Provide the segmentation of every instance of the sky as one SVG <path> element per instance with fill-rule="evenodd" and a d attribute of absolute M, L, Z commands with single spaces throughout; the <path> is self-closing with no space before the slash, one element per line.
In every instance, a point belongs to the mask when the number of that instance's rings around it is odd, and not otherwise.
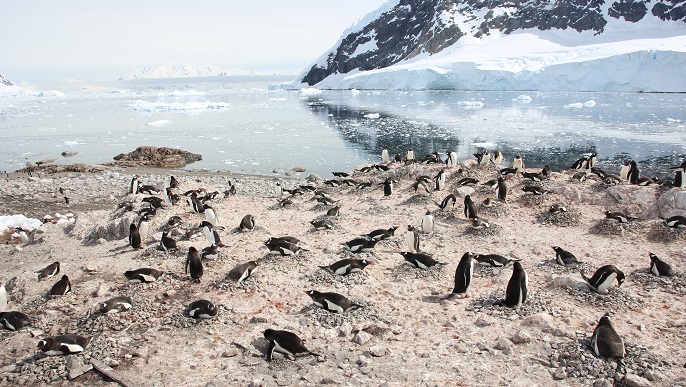
<path fill-rule="evenodd" d="M 369 13 L 380 7 L 386 0 L 209 0 L 199 1 L 157 0 L 121 0 L 113 1 L 73 0 L 65 1 L 43 0 L 4 0 L 0 28 L 0 73 L 11 81 L 50 81 L 70 78 L 82 80 L 108 80 L 115 79 L 139 66 L 157 66 L 169 61 L 247 70 L 300 72 L 337 43 L 344 30 Z"/>

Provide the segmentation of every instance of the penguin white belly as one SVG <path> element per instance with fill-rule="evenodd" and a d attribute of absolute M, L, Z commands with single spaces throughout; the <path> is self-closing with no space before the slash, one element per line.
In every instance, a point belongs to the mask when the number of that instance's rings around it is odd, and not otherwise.
<path fill-rule="evenodd" d="M 422 231 L 425 233 L 432 233 L 433 231 L 433 218 L 430 216 L 426 216 L 423 218 L 422 225 Z"/>
<path fill-rule="evenodd" d="M 71 353 L 78 353 L 83 351 L 83 347 L 81 345 L 75 344 L 69 344 L 63 343 L 62 346 L 67 348 L 66 349 Z"/>
<path fill-rule="evenodd" d="M 218 221 L 217 217 L 215 213 L 212 209 L 207 209 L 206 208 L 205 213 L 206 220 L 214 226 L 216 226 L 218 225 Z"/>
<path fill-rule="evenodd" d="M 142 241 L 146 241 L 147 239 L 149 228 L 149 223 L 147 222 L 141 222 L 139 226 L 139 233 L 141 240 Z"/>
<path fill-rule="evenodd" d="M 336 270 L 334 273 L 338 275 L 343 275 L 345 274 L 347 270 L 350 265 L 346 265 Z M 351 270 L 351 273 L 355 271 Z"/>
<path fill-rule="evenodd" d="M 621 178 L 624 180 L 628 180 L 628 174 L 630 167 L 628 166 L 622 166 L 619 173 Z"/>
<path fill-rule="evenodd" d="M 415 253 L 416 252 L 414 248 L 414 234 L 411 232 L 406 232 L 405 235 L 405 240 L 406 248 L 407 246 L 409 252 Z"/>
<path fill-rule="evenodd" d="M 157 279 L 153 276 L 144 274 L 141 274 L 141 276 L 144 282 L 153 282 Z"/>
<path fill-rule="evenodd" d="M 429 267 L 425 265 L 421 262 L 419 260 L 415 260 L 416 265 L 420 268 L 425 270 L 429 269 Z"/>
<path fill-rule="evenodd" d="M 7 329 L 14 331 L 16 331 L 15 327 L 7 320 L 4 320 L 4 324 Z"/>
<path fill-rule="evenodd" d="M 338 313 L 343 313 L 344 311 L 344 309 L 338 305 L 328 300 L 324 300 L 327 304 L 329 310 L 334 311 Z"/>
<path fill-rule="evenodd" d="M 387 163 L 389 162 L 389 155 L 388 151 L 384 149 L 381 154 L 382 162 Z"/>
<path fill-rule="evenodd" d="M 607 293 L 607 290 L 616 279 L 617 275 L 616 273 L 611 273 L 603 282 L 599 283 L 597 287 L 597 291 L 600 293 Z"/>
<path fill-rule="evenodd" d="M 239 283 L 239 284 L 244 280 L 250 276 L 251 272 L 249 270 L 245 270 L 242 274 L 240 278 L 238 279 L 237 283 Z"/>
<path fill-rule="evenodd" d="M 599 350 L 597 344 L 597 334 L 594 334 L 592 338 L 592 345 L 594 352 L 596 355 L 596 356 L 600 357 Z"/>
<path fill-rule="evenodd" d="M 458 165 L 457 157 L 457 153 L 456 152 L 452 152 L 450 155 L 451 163 L 453 167 Z"/>
<path fill-rule="evenodd" d="M 657 265 L 653 264 L 651 266 L 651 271 L 654 275 L 659 276 L 660 276 L 660 274 L 658 270 Z"/>
<path fill-rule="evenodd" d="M 1 286 L 0 287 L 0 312 L 4 312 L 6 309 L 8 301 L 8 297 L 6 289 L 4 285 L 3 285 Z"/>
<path fill-rule="evenodd" d="M 64 353 L 60 350 L 49 350 L 44 352 L 44 354 L 48 356 L 54 356 L 63 355 Z"/>
<path fill-rule="evenodd" d="M 214 237 L 213 233 L 211 229 L 207 227 L 203 227 L 203 234 L 205 235 L 206 239 L 211 245 L 215 243 Z"/>
<path fill-rule="evenodd" d="M 274 342 L 274 350 L 283 354 L 289 355 L 290 356 L 294 356 L 294 354 L 280 346 L 276 340 Z"/>

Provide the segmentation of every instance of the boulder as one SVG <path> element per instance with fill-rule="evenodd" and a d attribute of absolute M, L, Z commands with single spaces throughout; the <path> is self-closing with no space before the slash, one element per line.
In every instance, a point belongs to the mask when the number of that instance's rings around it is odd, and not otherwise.
<path fill-rule="evenodd" d="M 120 166 L 130 166 L 134 167 L 145 166 L 149 166 L 165 168 L 179 168 L 196 161 L 203 160 L 201 155 L 178 149 L 165 147 L 142 146 L 131 152 L 119 154 L 113 158 L 118 162 L 112 164 Z"/>
<path fill-rule="evenodd" d="M 619 185 L 617 186 L 609 187 L 606 191 L 610 196 L 616 200 L 617 204 L 631 216 L 635 216 L 644 219 L 653 219 L 659 216 L 658 204 L 657 187 L 651 186 L 625 185 Z"/>
<path fill-rule="evenodd" d="M 686 216 L 686 191 L 678 188 L 673 188 L 661 194 L 658 199 L 657 204 L 659 210 L 659 216 L 665 219 L 677 215 Z"/>

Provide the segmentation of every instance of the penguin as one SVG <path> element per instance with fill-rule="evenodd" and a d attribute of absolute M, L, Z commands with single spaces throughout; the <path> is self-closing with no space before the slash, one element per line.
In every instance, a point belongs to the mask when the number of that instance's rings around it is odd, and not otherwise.
<path fill-rule="evenodd" d="M 604 294 L 608 293 L 608 289 L 612 284 L 616 280 L 620 288 L 625 279 L 624 273 L 613 265 L 605 265 L 597 270 L 593 276 L 589 279 L 582 271 L 581 276 L 591 289 L 599 293 Z"/>
<path fill-rule="evenodd" d="M 318 266 L 321 268 L 328 271 L 333 274 L 344 276 L 353 273 L 362 271 L 365 267 L 369 265 L 369 261 L 362 259 L 363 260 L 355 259 L 342 259 L 330 265 L 326 266 Z"/>
<path fill-rule="evenodd" d="M 87 347 L 91 340 L 91 337 L 86 337 L 74 334 L 68 334 L 64 335 L 60 335 L 46 338 L 38 342 L 36 350 L 40 349 L 46 356 L 68 355 L 82 352 Z"/>
<path fill-rule="evenodd" d="M 343 313 L 352 308 L 358 306 L 344 296 L 340 294 L 332 292 L 319 292 L 315 290 L 305 291 L 305 292 L 312 300 L 314 304 L 323 309 L 335 313 Z"/>
<path fill-rule="evenodd" d="M 126 296 L 117 296 L 99 304 L 98 305 L 98 311 L 103 314 L 110 314 L 122 312 L 129 310 L 133 304 L 131 298 Z"/>
<path fill-rule="evenodd" d="M 13 331 L 16 331 L 31 325 L 31 321 L 29 317 L 23 313 L 16 311 L 11 311 L 7 312 L 0 312 L 0 326 L 2 326 L 6 329 Z"/>
<path fill-rule="evenodd" d="M 151 196 L 152 197 L 147 197 L 142 199 L 141 201 L 144 202 L 149 203 L 150 206 L 157 209 L 162 208 L 164 204 L 164 199 L 162 198 Z"/>
<path fill-rule="evenodd" d="M 208 243 L 211 245 L 215 244 L 219 246 L 224 246 L 219 236 L 218 231 L 221 231 L 223 229 L 221 226 L 215 227 L 208 221 L 202 221 L 199 226 L 201 229 Z M 241 226 L 244 224 L 241 222 Z"/>
<path fill-rule="evenodd" d="M 468 186 L 472 187 L 479 182 L 478 181 L 476 178 L 466 177 L 461 179 L 455 184 L 458 186 Z"/>
<path fill-rule="evenodd" d="M 383 185 L 384 189 L 384 197 L 388 197 L 392 195 L 393 191 L 393 181 L 391 178 L 387 178 L 384 182 L 379 185 Z"/>
<path fill-rule="evenodd" d="M 548 166 L 550 165 L 545 165 L 542 170 L 541 173 L 541 174 L 547 178 L 548 176 L 549 178 L 552 172 L 550 167 Z"/>
<path fill-rule="evenodd" d="M 545 180 L 545 176 L 543 176 L 543 174 L 539 172 L 522 172 L 522 177 L 525 179 L 530 180 L 535 182 L 539 182 L 543 180 Z"/>
<path fill-rule="evenodd" d="M 325 196 L 315 196 L 315 198 L 314 199 L 320 203 L 326 206 L 330 206 L 335 204 L 338 202 L 337 201 L 332 199 L 332 198 Z"/>
<path fill-rule="evenodd" d="M 279 241 L 277 242 L 265 243 L 269 250 L 269 254 L 279 254 L 282 256 L 289 256 L 298 255 L 302 251 L 310 251 L 297 246 L 297 245 L 287 241 Z"/>
<path fill-rule="evenodd" d="M 659 277 L 662 276 L 671 277 L 675 274 L 671 266 L 662 260 L 658 256 L 651 252 L 650 251 L 649 256 L 651 261 L 650 268 L 650 272 Z"/>
<path fill-rule="evenodd" d="M 456 297 L 467 297 L 473 274 L 474 265 L 473 254 L 469 252 L 464 253 L 459 262 L 456 269 L 454 279 L 454 288 L 448 298 Z"/>
<path fill-rule="evenodd" d="M 513 273 L 508 283 L 506 290 L 506 297 L 502 304 L 511 307 L 517 307 L 526 302 L 528 290 L 528 277 L 520 262 L 516 261 L 513 265 Z"/>
<path fill-rule="evenodd" d="M 195 192 L 192 192 L 187 198 L 187 200 L 192 209 L 194 213 L 201 213 L 204 211 L 203 208 L 203 204 L 200 200 Z"/>
<path fill-rule="evenodd" d="M 203 204 L 203 211 L 205 216 L 205 220 L 210 223 L 214 226 L 218 226 L 219 225 L 218 221 L 218 217 L 216 211 L 211 206 L 207 204 Z"/>
<path fill-rule="evenodd" d="M 372 185 L 373 184 L 369 181 L 365 182 L 363 182 L 359 183 L 356 187 L 357 190 L 361 190 L 366 188 L 370 188 Z"/>
<path fill-rule="evenodd" d="M 160 242 L 158 249 L 164 251 L 177 250 L 177 245 L 176 240 L 168 236 L 169 231 L 168 230 L 164 230 L 161 237 Z"/>
<path fill-rule="evenodd" d="M 326 215 L 330 217 L 338 217 L 340 214 L 340 205 L 339 205 L 332 208 L 327 211 Z"/>
<path fill-rule="evenodd" d="M 135 223 L 131 223 L 130 226 L 129 239 L 129 243 L 132 248 L 137 249 L 142 249 L 142 247 L 141 243 L 142 243 L 140 234 L 138 228 Z"/>
<path fill-rule="evenodd" d="M 249 278 L 259 265 L 259 263 L 255 261 L 249 261 L 244 263 L 236 265 L 228 274 L 228 278 L 235 282 L 239 284 L 246 279 Z"/>
<path fill-rule="evenodd" d="M 534 195 L 532 196 L 539 196 L 543 195 L 548 192 L 548 191 L 538 186 L 525 186 L 521 189 L 526 193 L 530 193 Z"/>
<path fill-rule="evenodd" d="M 422 224 L 421 228 L 423 233 L 428 234 L 433 233 L 434 229 L 434 220 L 433 216 L 430 211 L 427 210 L 423 218 L 422 219 Z"/>
<path fill-rule="evenodd" d="M 476 157 L 478 166 L 480 167 L 487 164 L 490 160 L 489 154 L 485 149 L 484 151 L 475 153 L 472 155 Z"/>
<path fill-rule="evenodd" d="M 496 150 L 493 153 L 492 157 L 492 161 L 495 166 L 498 167 L 501 165 L 504 158 L 503 154 L 500 151 Z"/>
<path fill-rule="evenodd" d="M 684 179 L 684 171 L 680 170 L 676 170 L 674 179 L 672 183 L 672 187 L 679 188 L 686 188 L 686 179 Z"/>
<path fill-rule="evenodd" d="M 596 356 L 603 358 L 612 358 L 618 361 L 618 370 L 623 364 L 623 360 L 626 354 L 623 340 L 616 331 L 612 325 L 608 312 L 602 316 L 594 330 L 591 340 L 591 345 Z"/>
<path fill-rule="evenodd" d="M 609 210 L 604 212 L 606 219 L 618 221 L 616 222 L 621 223 L 627 223 L 639 219 L 637 218 L 628 216 L 622 212 L 618 211 L 609 211 Z"/>
<path fill-rule="evenodd" d="M 620 167 L 619 175 L 621 179 L 626 180 L 628 180 L 628 174 L 631 167 L 630 160 L 631 159 L 627 159 L 623 161 L 621 166 Z"/>
<path fill-rule="evenodd" d="M 524 162 L 522 156 L 519 154 L 515 154 L 513 162 L 511 167 L 516 169 L 518 172 L 523 169 L 525 168 Z"/>
<path fill-rule="evenodd" d="M 427 270 L 433 268 L 437 266 L 442 266 L 447 264 L 442 262 L 437 261 L 427 254 L 420 253 L 404 252 L 399 253 L 402 255 L 405 261 L 410 263 L 417 268 Z"/>
<path fill-rule="evenodd" d="M 381 153 L 381 159 L 383 163 L 388 163 L 390 162 L 390 158 L 388 148 L 386 147 L 384 147 Z"/>
<path fill-rule="evenodd" d="M 147 283 L 156 281 L 162 274 L 162 272 L 158 270 L 150 268 L 141 268 L 134 270 L 126 271 L 124 274 L 127 279 L 133 283 Z"/>
<path fill-rule="evenodd" d="M 627 176 L 628 179 L 631 184 L 638 184 L 639 182 L 640 176 L 640 172 L 638 168 L 637 164 L 634 160 L 630 160 L 629 163 L 629 170 Z"/>
<path fill-rule="evenodd" d="M 185 264 L 185 273 L 188 274 L 190 268 L 190 273 L 191 279 L 195 282 L 199 283 L 203 275 L 203 266 L 200 253 L 194 246 L 190 246 Z"/>
<path fill-rule="evenodd" d="M 18 233 L 20 238 L 21 242 L 25 244 L 29 242 L 29 232 L 20 227 L 15 227 L 15 232 Z"/>
<path fill-rule="evenodd" d="M 602 169 L 593 167 L 593 168 L 590 169 L 591 173 L 596 175 L 602 180 L 611 175 L 608 172 Z"/>
<path fill-rule="evenodd" d="M 366 234 L 369 239 L 378 241 L 388 239 L 394 236 L 394 234 L 398 226 L 395 226 L 388 229 L 378 229 Z"/>
<path fill-rule="evenodd" d="M 406 154 L 406 158 L 405 158 L 407 162 L 412 163 L 415 161 L 415 155 L 412 147 L 410 147 L 407 152 Z"/>
<path fill-rule="evenodd" d="M 290 236 L 283 236 L 281 237 L 271 237 L 264 243 L 267 245 L 285 242 L 291 243 L 296 245 L 300 243 L 300 241 L 298 238 Z"/>
<path fill-rule="evenodd" d="M 579 170 L 580 169 L 588 169 L 589 156 L 583 156 L 572 164 L 570 168 L 573 169 Z"/>
<path fill-rule="evenodd" d="M 306 348 L 301 338 L 292 332 L 280 330 L 266 329 L 263 333 L 264 338 L 270 342 L 266 353 L 266 361 L 270 363 L 273 358 L 273 354 L 275 351 L 283 354 L 288 358 L 293 358 L 311 355 L 316 356 L 320 356 L 317 354 L 312 352 Z"/>
<path fill-rule="evenodd" d="M 438 173 L 435 178 L 435 190 L 438 191 L 444 189 L 446 179 L 445 172 L 442 168 Z"/>
<path fill-rule="evenodd" d="M 478 217 L 477 209 L 476 206 L 472 200 L 470 195 L 466 195 L 464 199 L 464 213 L 465 217 L 471 220 L 473 220 Z"/>
<path fill-rule="evenodd" d="M 249 214 L 244 216 L 240 223 L 239 230 L 243 232 L 249 231 L 253 231 L 254 229 L 255 224 L 255 220 L 253 216 Z"/>
<path fill-rule="evenodd" d="M 580 263 L 574 254 L 570 252 L 565 250 L 558 246 L 551 246 L 554 251 L 555 251 L 556 255 L 556 262 L 562 266 L 571 267 L 575 266 Z"/>
<path fill-rule="evenodd" d="M 571 179 L 573 182 L 577 182 L 582 183 L 587 179 L 587 173 L 585 172 L 577 172 L 573 174 Z"/>
<path fill-rule="evenodd" d="M 471 225 L 473 229 L 483 229 L 490 228 L 490 224 L 488 220 L 479 217 L 475 217 L 472 221 Z"/>
<path fill-rule="evenodd" d="M 172 175 L 173 176 L 170 176 L 169 188 L 177 188 L 179 187 L 179 183 L 177 179 Z"/>
<path fill-rule="evenodd" d="M 344 177 L 344 178 L 349 176 L 349 174 L 345 172 L 332 172 L 332 175 L 336 177 Z"/>
<path fill-rule="evenodd" d="M 139 193 L 144 194 L 150 194 L 148 195 L 159 193 L 159 189 L 155 186 L 151 185 L 141 185 L 139 188 Z M 150 198 L 145 198 L 148 199 Z M 155 198 L 158 199 L 160 198 Z"/>
<path fill-rule="evenodd" d="M 162 190 L 162 192 L 165 205 L 166 206 L 172 206 L 174 203 L 172 199 L 173 195 L 174 195 L 170 188 L 167 187 Z"/>
<path fill-rule="evenodd" d="M 139 192 L 139 188 L 140 184 L 139 183 L 138 176 L 136 175 L 134 175 L 130 183 L 130 188 L 129 193 L 132 194 L 138 194 Z"/>
<path fill-rule="evenodd" d="M 446 162 L 448 167 L 454 167 L 458 165 L 458 162 L 457 153 L 453 151 L 448 150 L 446 153 L 448 157 L 447 156 Z"/>
<path fill-rule="evenodd" d="M 322 219 L 320 220 L 313 220 L 309 223 L 314 226 L 314 228 L 316 231 L 332 229 L 335 227 L 335 224 L 331 221 L 327 219 Z"/>
<path fill-rule="evenodd" d="M 212 302 L 204 299 L 193 301 L 193 302 L 189 304 L 187 308 L 187 312 L 189 316 L 198 319 L 208 319 L 213 317 L 217 315 L 218 309 L 216 305 Z"/>
<path fill-rule="evenodd" d="M 206 247 L 201 250 L 201 259 L 206 260 L 212 260 L 217 259 L 219 246 L 215 245 L 211 245 L 207 247 Z"/>
<path fill-rule="evenodd" d="M 507 186 L 503 177 L 501 176 L 502 177 L 498 177 L 498 182 L 496 191 L 497 199 L 503 202 L 506 202 L 507 194 Z"/>
<path fill-rule="evenodd" d="M 38 279 L 39 281 L 57 275 L 60 271 L 60 263 L 58 262 L 54 262 L 46 267 L 40 271 L 39 272 Z"/>
<path fill-rule="evenodd" d="M 482 203 L 481 206 L 488 208 L 493 206 L 494 201 L 490 198 L 485 198 Z"/>
<path fill-rule="evenodd" d="M 363 238 L 357 238 L 342 244 L 347 247 L 349 251 L 354 253 L 367 252 L 373 251 L 372 250 L 378 241 L 376 240 L 370 240 Z"/>
<path fill-rule="evenodd" d="M 275 195 L 275 197 L 280 198 L 283 194 L 283 189 L 280 182 L 276 182 L 275 185 L 274 191 Z"/>
<path fill-rule="evenodd" d="M 372 167 L 378 171 L 384 172 L 389 170 L 390 168 L 388 166 L 379 164 L 374 164 L 376 165 L 372 165 L 374 166 Z"/>
<path fill-rule="evenodd" d="M 61 279 L 56 283 L 54 284 L 49 293 L 52 296 L 62 296 L 71 291 L 72 289 L 70 281 L 67 275 L 63 275 Z"/>
<path fill-rule="evenodd" d="M 501 268 L 509 266 L 515 262 L 519 262 L 519 259 L 509 259 L 501 255 L 495 254 L 474 254 L 473 257 L 481 266 Z"/>
<path fill-rule="evenodd" d="M 666 219 L 665 223 L 667 227 L 681 229 L 686 229 L 686 217 L 677 215 Z"/>
<path fill-rule="evenodd" d="M 150 226 L 149 219 L 149 215 L 143 215 L 139 220 L 138 226 L 138 231 L 141 241 L 141 246 L 147 239 Z"/>
<path fill-rule="evenodd" d="M 412 226 L 408 224 L 404 237 L 405 244 L 409 252 L 413 253 L 417 253 L 420 251 L 419 246 L 420 242 L 419 235 L 416 229 Z"/>
<path fill-rule="evenodd" d="M 450 195 L 446 196 L 440 204 L 439 207 L 443 212 L 448 211 L 452 208 L 453 208 L 457 200 L 456 196 L 453 194 L 448 194 Z"/>
<path fill-rule="evenodd" d="M 595 153 L 591 153 L 588 157 L 586 167 L 588 169 L 593 169 L 597 161 L 597 153 L 593 152 Z"/>
<path fill-rule="evenodd" d="M 555 203 L 549 207 L 548 212 L 552 214 L 560 212 L 567 212 L 567 209 L 565 205 L 561 203 Z"/>
<path fill-rule="evenodd" d="M 490 189 L 496 189 L 498 184 L 498 179 L 491 179 L 481 184 L 483 185 Z"/>
<path fill-rule="evenodd" d="M 504 177 L 506 177 L 518 175 L 519 171 L 519 170 L 515 168 L 511 168 L 507 167 L 509 168 L 504 168 L 500 169 L 499 174 Z"/>
<path fill-rule="evenodd" d="M 415 193 L 417 193 L 423 196 L 430 196 L 431 192 L 431 191 L 428 186 L 424 181 L 418 180 L 411 186 L 414 188 Z"/>
<path fill-rule="evenodd" d="M 0 286 L 0 312 L 4 312 L 6 310 L 8 302 L 8 296 L 7 291 L 4 284 L 3 284 L 1 285 Z"/>

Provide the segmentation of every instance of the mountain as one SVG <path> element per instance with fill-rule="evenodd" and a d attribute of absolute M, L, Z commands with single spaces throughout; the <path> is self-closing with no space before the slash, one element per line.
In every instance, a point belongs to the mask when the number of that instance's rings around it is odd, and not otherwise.
<path fill-rule="evenodd" d="M 26 94 L 26 90 L 14 84 L 7 79 L 0 73 L 0 94 Z"/>
<path fill-rule="evenodd" d="M 301 74 L 294 86 L 315 86 L 319 88 L 503 90 L 635 91 L 657 91 L 686 92 L 686 6 L 683 1 L 671 0 L 503 0 L 400 0 L 388 2 L 345 32 L 337 44 Z"/>
<path fill-rule="evenodd" d="M 215 65 L 198 65 L 181 63 L 170 61 L 156 67 L 143 66 L 131 71 L 118 79 L 121 80 L 164 78 L 198 77 L 217 76 L 241 76 L 264 75 L 282 75 L 275 72 L 263 72 L 235 69 L 223 69 Z"/>

